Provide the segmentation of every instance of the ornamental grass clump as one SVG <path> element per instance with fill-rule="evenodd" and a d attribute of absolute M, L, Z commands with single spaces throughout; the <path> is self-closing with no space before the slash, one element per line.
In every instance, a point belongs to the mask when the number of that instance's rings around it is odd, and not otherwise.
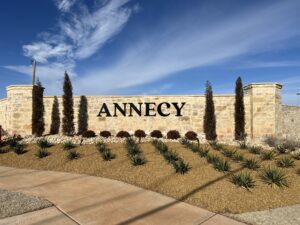
<path fill-rule="evenodd" d="M 66 141 L 68 142 L 63 143 L 63 149 L 65 150 L 69 150 L 75 148 L 75 145 L 70 141 Z"/>
<path fill-rule="evenodd" d="M 49 156 L 50 154 L 45 148 L 42 148 L 38 149 L 35 155 L 39 158 L 43 158 Z"/>
<path fill-rule="evenodd" d="M 253 146 L 249 147 L 249 152 L 253 154 L 260 154 L 262 150 L 263 149 L 259 146 Z"/>
<path fill-rule="evenodd" d="M 177 152 L 172 151 L 168 151 L 163 154 L 163 155 L 165 159 L 168 163 L 173 163 L 171 162 L 175 161 L 179 160 L 179 156 L 178 156 Z"/>
<path fill-rule="evenodd" d="M 52 146 L 51 145 L 49 142 L 47 142 L 49 141 L 44 138 L 41 138 L 43 139 L 40 139 L 37 141 L 37 145 L 42 149 L 44 149 Z"/>
<path fill-rule="evenodd" d="M 71 160 L 78 159 L 80 157 L 80 153 L 79 153 L 75 150 L 70 150 L 72 151 L 68 151 L 67 156 L 68 159 Z"/>
<path fill-rule="evenodd" d="M 224 149 L 222 152 L 224 156 L 229 157 L 227 158 L 232 158 L 237 152 L 237 151 L 229 149 Z"/>
<path fill-rule="evenodd" d="M 261 159 L 264 160 L 273 160 L 275 157 L 275 153 L 272 151 L 262 151 L 261 154 Z"/>
<path fill-rule="evenodd" d="M 214 164 L 220 161 L 221 160 L 219 156 L 212 154 L 207 154 L 206 158 L 208 163 Z"/>
<path fill-rule="evenodd" d="M 209 150 L 205 148 L 200 148 L 198 152 L 198 153 L 200 156 L 201 157 L 207 157 L 209 152 Z"/>
<path fill-rule="evenodd" d="M 265 183 L 273 187 L 275 185 L 282 188 L 284 187 L 288 187 L 287 177 L 285 173 L 283 171 L 276 168 L 272 168 L 268 167 L 270 168 L 265 168 L 260 175 L 261 180 Z"/>
<path fill-rule="evenodd" d="M 134 166 L 137 166 L 142 165 L 146 163 L 146 161 L 142 154 L 142 151 L 141 151 L 139 146 L 135 141 L 133 138 L 127 138 L 126 141 L 125 146 L 127 150 L 129 158 Z"/>
<path fill-rule="evenodd" d="M 259 168 L 260 168 L 260 162 L 254 159 L 245 159 L 242 164 L 243 166 L 249 169 L 255 170 Z"/>
<path fill-rule="evenodd" d="M 18 143 L 14 148 L 13 146 L 13 151 L 18 155 L 19 155 L 23 154 L 27 152 L 24 148 L 24 145 Z"/>
<path fill-rule="evenodd" d="M 234 173 L 231 178 L 232 183 L 239 187 L 245 188 L 245 189 L 249 190 L 255 186 L 255 182 L 251 176 L 250 173 L 242 171 L 240 173 L 236 175 Z"/>
<path fill-rule="evenodd" d="M 277 165 L 280 167 L 287 168 L 294 167 L 295 165 L 293 160 L 292 159 L 292 158 L 285 156 L 287 157 L 283 157 L 277 160 Z"/>

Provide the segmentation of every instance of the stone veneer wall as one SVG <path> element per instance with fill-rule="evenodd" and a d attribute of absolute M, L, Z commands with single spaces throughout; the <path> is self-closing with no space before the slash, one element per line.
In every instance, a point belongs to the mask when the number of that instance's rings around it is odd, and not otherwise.
<path fill-rule="evenodd" d="M 300 139 L 300 107 L 296 106 L 292 106 L 282 105 L 282 116 L 283 114 L 282 121 L 282 131 L 283 137 L 295 139 L 293 138 L 297 138 Z"/>
<path fill-rule="evenodd" d="M 93 130 L 98 133 L 99 131 L 108 130 L 114 134 L 121 130 L 126 130 L 132 132 L 137 129 L 142 129 L 149 132 L 155 129 L 159 129 L 165 133 L 169 130 L 174 129 L 179 130 L 183 135 L 187 130 L 192 130 L 198 133 L 203 133 L 203 119 L 205 103 L 205 97 L 202 95 L 191 95 L 189 96 L 87 96 L 88 103 L 89 125 L 89 129 Z M 256 139 L 262 138 L 266 135 L 282 135 L 281 126 L 278 121 L 281 121 L 281 85 L 272 83 L 254 83 L 245 87 L 245 93 L 246 131 L 249 137 Z M 0 123 L 10 134 L 15 133 L 23 135 L 31 134 L 32 89 L 32 85 L 7 86 L 7 99 L 0 100 Z M 117 117 L 101 118 L 97 117 L 102 103 L 106 103 L 110 108 L 114 102 L 118 103 L 129 102 L 135 103 L 154 102 L 158 103 L 165 102 L 187 102 L 182 111 L 183 117 L 174 117 L 174 110 L 169 117 L 140 117 L 136 116 L 130 117 Z M 216 113 L 218 138 L 232 139 L 234 131 L 234 95 L 215 95 L 214 98 Z M 45 133 L 49 132 L 51 120 L 51 115 L 52 105 L 54 97 L 50 96 L 44 97 L 45 111 L 45 121 L 46 129 Z M 77 118 L 79 101 L 80 97 L 74 97 L 75 123 L 77 127 Z M 60 110 L 62 113 L 62 98 L 59 97 Z"/>

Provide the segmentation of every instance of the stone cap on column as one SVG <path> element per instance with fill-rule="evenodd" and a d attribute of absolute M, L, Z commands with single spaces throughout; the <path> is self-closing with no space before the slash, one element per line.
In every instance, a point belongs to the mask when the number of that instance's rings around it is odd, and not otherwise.
<path fill-rule="evenodd" d="M 275 88 L 282 89 L 283 85 L 278 83 L 268 82 L 262 82 L 260 83 L 251 83 L 243 87 L 244 90 L 247 90 L 253 88 L 257 88 L 262 87 L 267 88 L 265 87 Z"/>

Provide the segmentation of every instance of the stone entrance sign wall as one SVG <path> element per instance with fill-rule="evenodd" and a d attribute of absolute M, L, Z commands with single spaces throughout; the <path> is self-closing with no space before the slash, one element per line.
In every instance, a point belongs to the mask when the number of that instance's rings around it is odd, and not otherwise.
<path fill-rule="evenodd" d="M 205 102 L 205 95 L 174 95 L 172 96 L 86 96 L 88 102 L 89 128 L 97 133 L 103 130 L 109 130 L 114 134 L 121 130 L 126 130 L 132 132 L 138 129 L 142 129 L 149 133 L 154 129 L 158 129 L 166 133 L 168 130 L 175 129 L 183 134 L 191 129 L 199 134 L 203 133 L 203 121 Z M 299 107 L 294 108 L 290 108 L 281 104 L 281 93 L 282 85 L 274 83 L 253 83 L 244 87 L 245 93 L 246 132 L 250 138 L 259 139 L 267 135 L 285 136 L 299 130 L 300 123 L 299 119 L 300 115 Z M 0 125 L 11 134 L 31 135 L 32 96 L 32 85 L 13 85 L 7 87 L 7 98 L 0 100 Z M 132 117 L 128 116 L 110 117 L 97 117 L 103 103 L 106 103 L 110 111 L 113 111 L 113 103 L 127 103 L 129 102 L 138 105 L 138 103 L 153 102 L 157 104 L 164 102 L 173 103 L 171 102 L 186 103 L 182 110 L 182 117 L 175 116 L 176 113 L 175 108 L 170 108 L 171 112 L 170 116 L 164 117 L 158 115 L 154 117 L 145 117 L 142 107 L 142 116 L 134 115 Z M 219 138 L 228 139 L 232 139 L 234 131 L 234 104 L 235 98 L 233 94 L 231 95 L 214 95 L 217 124 L 217 133 Z M 51 113 L 54 96 L 44 96 L 45 114 L 45 121 L 46 129 L 45 133 L 49 132 L 51 120 Z M 80 97 L 74 97 L 75 125 L 77 125 L 77 118 L 79 102 Z M 61 114 L 62 112 L 62 98 L 58 97 Z M 293 123 L 289 122 L 289 116 L 294 118 Z M 290 126 L 297 126 L 297 129 L 291 129 Z M 300 133 L 296 134 L 292 135 L 299 137 Z"/>

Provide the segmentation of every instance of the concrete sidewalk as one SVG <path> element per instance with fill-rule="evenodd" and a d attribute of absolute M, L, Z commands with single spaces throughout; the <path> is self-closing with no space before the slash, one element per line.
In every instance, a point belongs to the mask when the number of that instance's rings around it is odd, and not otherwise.
<path fill-rule="evenodd" d="M 125 225 L 129 224 L 144 225 L 196 225 L 200 224 L 205 225 L 240 225 L 244 224 L 231 219 L 185 203 L 176 201 L 176 200 L 157 193 L 128 184 L 119 181 L 98 177 L 60 172 L 19 169 L 0 166 L 0 189 L 5 189 L 42 197 L 52 202 L 57 207 L 53 207 L 38 211 L 0 220 L 0 224 L 17 224 L 21 217 L 22 224 L 70 224 Z"/>

